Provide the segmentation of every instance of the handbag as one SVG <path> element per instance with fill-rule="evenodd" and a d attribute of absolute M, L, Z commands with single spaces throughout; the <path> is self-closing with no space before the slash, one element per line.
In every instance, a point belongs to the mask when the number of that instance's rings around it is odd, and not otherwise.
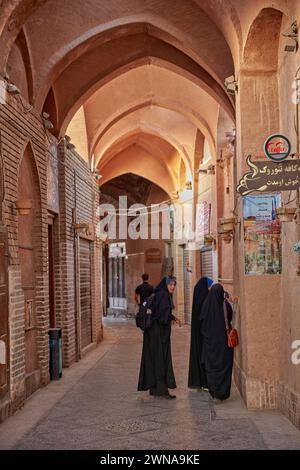
<path fill-rule="evenodd" d="M 227 310 L 226 302 L 224 299 L 223 305 L 224 317 L 227 335 L 227 343 L 229 348 L 234 348 L 239 345 L 239 340 L 237 330 L 234 328 L 230 328 L 228 323 Z"/>
<path fill-rule="evenodd" d="M 238 347 L 239 342 L 237 330 L 234 328 L 233 328 L 228 331 L 227 332 L 228 342 L 228 346 L 231 348 L 235 348 L 237 345 Z"/>

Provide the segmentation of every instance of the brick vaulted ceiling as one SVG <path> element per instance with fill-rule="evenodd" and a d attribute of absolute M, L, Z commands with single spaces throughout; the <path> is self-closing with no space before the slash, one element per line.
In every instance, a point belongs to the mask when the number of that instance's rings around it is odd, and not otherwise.
<path fill-rule="evenodd" d="M 68 130 L 77 140 L 82 156 L 88 160 L 91 166 L 98 166 L 102 171 L 118 157 L 110 177 L 118 177 L 118 166 L 131 154 L 153 166 L 153 171 L 168 175 L 165 180 L 168 194 L 182 179 L 182 161 L 187 173 L 192 172 L 197 132 L 202 133 L 214 153 L 219 110 L 221 107 L 233 123 L 235 112 L 234 100 L 225 90 L 224 79 L 236 71 L 251 23 L 261 7 L 261 0 L 252 0 L 251 5 L 241 0 L 101 0 L 38 0 L 2 0 L 0 24 L 0 72 L 9 74 L 27 99 L 39 111 L 49 111 L 54 127 L 54 135 L 61 136 Z M 140 167 L 139 177 L 146 176 Z M 138 152 L 132 150 L 132 145 L 137 145 Z M 134 169 L 129 165 L 127 173 Z M 271 2 L 264 0 L 264 6 Z"/>
<path fill-rule="evenodd" d="M 23 56 L 26 48 L 31 70 L 29 74 L 32 78 L 30 100 L 41 110 L 50 92 L 55 104 L 58 131 L 65 130 L 75 112 L 95 90 L 114 77 L 129 69 L 154 58 L 166 67 L 174 69 L 202 87 L 233 115 L 233 104 L 225 92 L 223 84 L 225 77 L 233 73 L 240 54 L 239 48 L 245 41 L 247 32 L 242 30 L 243 21 L 246 28 L 256 15 L 258 8 L 274 2 L 257 0 L 252 0 L 251 4 L 242 0 L 101 0 L 63 0 L 0 0 L 0 72 L 4 73 L 14 44 L 21 33 L 24 39 Z"/>
<path fill-rule="evenodd" d="M 49 0 L 45 2 L 10 2 L 17 4 L 14 12 L 7 10 L 11 15 L 7 25 L 3 27 L 3 38 L 6 34 L 6 43 L 2 45 L 4 62 L 9 56 L 8 47 L 22 22 L 30 54 L 33 71 L 33 103 L 41 108 L 51 87 L 57 100 L 59 124 L 63 122 L 70 109 L 96 87 L 131 64 L 145 60 L 149 57 L 154 57 L 171 64 L 200 82 L 211 91 L 214 96 L 229 107 L 228 98 L 221 85 L 225 76 L 233 71 L 232 55 L 226 41 L 216 25 L 204 11 L 193 0 L 172 0 L 166 21 L 166 2 L 154 0 L 90 1 L 82 2 L 78 0 Z M 60 95 L 62 84 L 65 92 L 62 103 Z M 211 40 L 215 46 L 211 49 Z M 69 86 L 66 90 L 66 81 Z"/>

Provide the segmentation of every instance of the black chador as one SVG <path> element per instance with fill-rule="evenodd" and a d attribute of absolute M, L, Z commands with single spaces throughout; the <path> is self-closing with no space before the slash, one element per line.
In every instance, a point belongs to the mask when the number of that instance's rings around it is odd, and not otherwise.
<path fill-rule="evenodd" d="M 155 293 L 153 313 L 153 322 L 149 329 L 144 331 L 143 338 L 143 346 L 138 386 L 138 391 L 149 390 L 151 395 L 167 396 L 172 397 L 168 392 L 168 388 L 172 389 L 176 388 L 176 384 L 172 364 L 170 339 L 171 331 L 171 322 L 176 318 L 172 315 L 173 303 L 167 287 L 167 280 L 172 278 L 164 278 L 155 289 Z"/>
<path fill-rule="evenodd" d="M 209 288 L 213 281 L 203 276 L 196 284 L 194 288 L 191 323 L 191 333 L 190 352 L 189 367 L 188 386 L 191 388 L 207 388 L 207 381 L 205 372 L 202 362 L 201 364 L 202 350 L 202 344 L 203 344 L 200 326 L 200 315 L 203 304 L 209 292 L 208 288 Z"/>
<path fill-rule="evenodd" d="M 213 398 L 224 400 L 230 396 L 232 370 L 233 362 L 233 349 L 228 347 L 227 340 L 227 335 L 224 314 L 224 288 L 219 284 L 212 285 L 212 287 L 203 305 L 200 316 L 201 320 L 201 329 L 203 341 L 202 358 L 205 368 L 209 392 Z M 227 303 L 228 317 L 228 323 L 230 324 L 232 317 L 232 311 L 229 307 L 229 303 Z"/>

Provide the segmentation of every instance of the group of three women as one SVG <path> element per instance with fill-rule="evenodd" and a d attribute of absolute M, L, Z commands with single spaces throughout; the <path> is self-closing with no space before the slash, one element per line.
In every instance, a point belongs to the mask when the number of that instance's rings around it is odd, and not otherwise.
<path fill-rule="evenodd" d="M 228 347 L 226 326 L 232 322 L 232 309 L 230 303 L 225 298 L 224 290 L 221 284 L 214 284 L 211 279 L 204 277 L 195 284 L 192 311 L 190 353 L 188 387 L 208 390 L 213 399 L 225 400 L 230 396 L 231 380 L 233 361 L 233 349 Z M 169 399 L 177 398 L 171 394 L 168 389 L 175 389 L 176 385 L 172 363 L 170 338 L 172 320 L 180 324 L 178 319 L 172 314 L 173 304 L 172 297 L 176 284 L 175 278 L 166 276 L 154 290 L 154 300 L 151 326 L 148 330 L 144 331 L 142 356 L 138 386 L 138 391 L 149 390 L 151 395 L 163 396 Z"/>

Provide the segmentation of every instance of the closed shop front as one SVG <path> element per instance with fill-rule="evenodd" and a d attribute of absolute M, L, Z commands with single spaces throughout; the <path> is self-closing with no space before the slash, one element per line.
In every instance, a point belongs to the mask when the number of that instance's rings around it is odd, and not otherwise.
<path fill-rule="evenodd" d="M 183 250 L 183 264 L 184 292 L 184 303 L 185 319 L 186 323 L 190 324 L 191 322 L 192 299 L 192 288 L 191 281 L 192 283 L 191 276 L 191 272 L 189 262 L 189 255 L 190 251 L 185 248 Z"/>
<path fill-rule="evenodd" d="M 111 244 L 109 250 L 109 284 L 108 288 L 109 302 L 109 312 L 115 315 L 127 313 L 127 302 L 125 290 L 125 254 L 126 250 L 125 243 L 119 243 L 115 244 Z"/>
<path fill-rule="evenodd" d="M 213 251 L 211 247 L 205 247 L 200 250 L 201 257 L 201 277 L 207 277 L 212 279 L 214 278 L 213 261 Z"/>
<path fill-rule="evenodd" d="M 89 345 L 92 341 L 92 307 L 91 284 L 91 241 L 81 238 L 80 241 L 79 253 L 80 255 L 80 301 L 81 323 L 81 348 L 84 348 Z"/>

